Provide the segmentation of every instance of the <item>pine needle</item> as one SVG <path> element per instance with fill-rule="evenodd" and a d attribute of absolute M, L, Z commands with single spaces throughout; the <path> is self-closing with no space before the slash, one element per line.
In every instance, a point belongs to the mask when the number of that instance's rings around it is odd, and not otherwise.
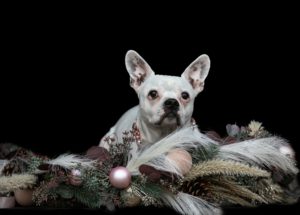
<path fill-rule="evenodd" d="M 193 160 L 193 163 L 197 163 L 202 162 L 209 160 L 214 159 L 214 157 L 218 154 L 219 150 L 219 145 L 215 144 L 211 144 L 205 148 L 201 146 L 195 149 L 190 152 Z"/>
<path fill-rule="evenodd" d="M 214 175 L 240 176 L 261 177 L 270 177 L 270 173 L 256 167 L 251 167 L 248 165 L 237 162 L 232 161 L 216 160 L 210 160 L 198 164 L 193 166 L 189 173 L 187 175 L 184 179 L 184 181 L 191 181 L 202 177 Z"/>

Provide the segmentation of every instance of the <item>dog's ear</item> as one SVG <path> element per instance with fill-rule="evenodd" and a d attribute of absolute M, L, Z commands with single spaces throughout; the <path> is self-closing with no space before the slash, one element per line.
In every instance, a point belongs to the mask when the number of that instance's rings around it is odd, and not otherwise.
<path fill-rule="evenodd" d="M 182 74 L 181 77 L 182 77 L 188 80 L 188 81 L 192 86 L 196 94 L 200 93 L 203 90 L 204 86 L 204 82 L 208 74 L 210 67 L 210 60 L 208 56 L 204 54 L 200 56 L 197 59 L 191 63 Z"/>
<path fill-rule="evenodd" d="M 154 75 L 154 73 L 151 68 L 143 58 L 136 52 L 132 50 L 131 50 L 127 52 L 125 59 L 126 68 L 130 76 L 130 85 L 137 91 L 144 81 L 152 75 Z"/>

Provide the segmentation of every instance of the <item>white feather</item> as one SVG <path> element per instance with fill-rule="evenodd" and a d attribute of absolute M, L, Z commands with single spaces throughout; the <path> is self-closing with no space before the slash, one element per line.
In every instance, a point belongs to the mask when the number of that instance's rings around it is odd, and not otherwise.
<path fill-rule="evenodd" d="M 5 167 L 8 162 L 8 160 L 0 160 L 0 176 L 4 167 Z"/>
<path fill-rule="evenodd" d="M 220 208 L 202 199 L 185 193 L 179 192 L 178 194 L 174 196 L 174 195 L 168 193 L 164 193 L 161 197 L 162 201 L 168 206 L 172 208 L 178 212 L 182 214 L 191 215 L 217 215 L 222 214 L 222 212 Z"/>
<path fill-rule="evenodd" d="M 272 170 L 274 167 L 286 173 L 290 173 L 297 174 L 298 170 L 296 167 L 294 160 L 283 154 L 279 152 L 279 147 L 283 145 L 289 145 L 284 139 L 277 137 L 267 137 L 269 138 L 254 139 L 232 144 L 225 145 L 220 147 L 220 152 L 219 150 L 218 158 L 224 159 L 228 159 L 245 163 L 258 166 L 264 169 L 266 168 Z"/>
<path fill-rule="evenodd" d="M 127 165 L 127 169 L 133 174 L 139 174 L 138 169 L 140 165 L 145 164 L 152 166 L 161 170 L 175 173 L 180 175 L 179 169 L 174 162 L 169 162 L 165 158 L 166 153 L 175 148 L 189 149 L 193 149 L 201 146 L 204 148 L 213 144 L 217 144 L 216 142 L 205 135 L 199 132 L 198 128 L 194 127 L 188 127 L 177 130 L 161 140 L 151 145 L 147 148 L 143 150 L 139 151 L 137 147 L 133 145 L 134 147 L 131 151 Z"/>
<path fill-rule="evenodd" d="M 85 158 L 79 156 L 74 154 L 63 154 L 61 155 L 55 159 L 45 162 L 47 163 L 54 166 L 56 165 L 67 169 L 72 169 L 78 167 L 78 165 L 79 165 L 84 168 L 95 168 L 94 164 L 96 163 L 94 162 L 96 161 Z"/>

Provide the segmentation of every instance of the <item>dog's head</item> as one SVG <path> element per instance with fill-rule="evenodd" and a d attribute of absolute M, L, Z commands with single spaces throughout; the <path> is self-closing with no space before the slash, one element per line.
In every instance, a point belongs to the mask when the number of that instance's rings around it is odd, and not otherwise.
<path fill-rule="evenodd" d="M 208 55 L 200 55 L 195 61 L 190 64 L 182 74 L 181 77 L 161 75 L 156 75 L 147 63 L 139 54 L 131 50 L 126 53 L 125 61 L 127 70 L 130 76 L 130 85 L 134 88 L 138 95 L 141 114 L 140 114 L 144 121 L 150 125 L 166 127 L 167 126 L 182 126 L 189 122 L 192 116 L 195 97 L 204 89 L 204 82 L 208 74 L 210 66 L 210 61 Z"/>

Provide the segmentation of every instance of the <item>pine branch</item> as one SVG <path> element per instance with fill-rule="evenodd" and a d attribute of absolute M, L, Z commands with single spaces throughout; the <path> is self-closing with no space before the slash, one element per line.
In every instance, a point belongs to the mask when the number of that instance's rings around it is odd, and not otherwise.
<path fill-rule="evenodd" d="M 42 205 L 42 204 L 47 202 L 50 200 L 54 200 L 57 198 L 57 194 L 55 192 L 51 192 L 54 190 L 51 188 L 57 187 L 58 185 L 56 178 L 52 178 L 45 180 L 41 181 L 41 182 L 38 187 L 34 190 L 33 195 L 33 202 L 38 206 Z"/>
<path fill-rule="evenodd" d="M 52 192 L 58 195 L 64 199 L 72 199 L 70 198 L 74 197 L 74 188 L 71 186 L 65 185 L 61 185 L 56 188 L 52 190 Z"/>
<path fill-rule="evenodd" d="M 32 156 L 28 163 L 27 172 L 31 174 L 35 173 L 38 167 L 42 164 L 43 160 L 42 158 L 37 157 L 33 156 L 33 158 Z"/>
<path fill-rule="evenodd" d="M 90 208 L 100 208 L 101 205 L 105 203 L 102 201 L 100 191 L 94 190 L 94 192 L 90 192 L 92 191 L 85 189 L 80 188 L 82 187 L 70 187 L 73 193 L 76 200 Z"/>
<path fill-rule="evenodd" d="M 261 177 L 270 177 L 270 173 L 267 172 L 256 167 L 251 167 L 248 165 L 236 162 L 231 161 L 217 160 L 209 160 L 211 161 L 206 161 L 193 166 L 189 173 L 187 175 L 183 180 L 186 181 L 191 181 L 202 177 L 216 175 L 242 176 L 246 175 L 247 176 L 256 177 L 254 178 Z"/>
<path fill-rule="evenodd" d="M 219 151 L 219 146 L 216 144 L 212 144 L 206 147 L 201 146 L 195 149 L 190 152 L 193 160 L 193 163 L 196 164 L 200 162 L 201 162 L 213 159 L 218 153 Z"/>
<path fill-rule="evenodd" d="M 142 201 L 144 206 L 154 205 L 156 206 L 161 205 L 161 201 L 160 200 L 161 196 L 164 191 L 162 187 L 158 184 L 154 183 L 146 182 L 145 183 L 136 181 L 131 184 L 131 188 L 133 193 L 137 196 L 141 198 Z"/>

